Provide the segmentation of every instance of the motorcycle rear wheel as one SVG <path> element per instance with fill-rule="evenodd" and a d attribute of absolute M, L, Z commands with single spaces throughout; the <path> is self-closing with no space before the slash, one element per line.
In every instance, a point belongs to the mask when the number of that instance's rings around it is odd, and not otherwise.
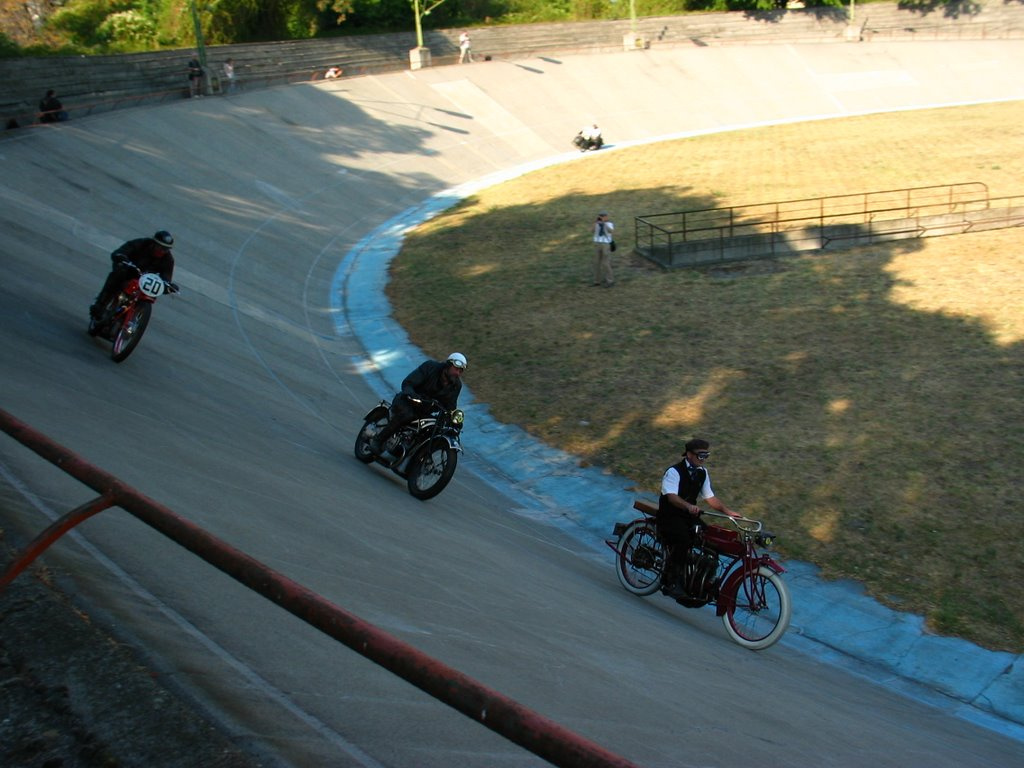
<path fill-rule="evenodd" d="M 128 322 L 122 324 L 114 339 L 111 357 L 115 363 L 123 362 L 132 353 L 139 343 L 148 325 L 152 310 L 152 304 L 140 301 L 136 306 L 134 314 Z"/>
<path fill-rule="evenodd" d="M 407 484 L 410 495 L 421 500 L 428 500 L 439 494 L 451 480 L 456 470 L 458 459 L 458 451 L 450 446 L 447 441 L 438 439 L 424 446 L 410 459 L 407 471 Z"/>
<path fill-rule="evenodd" d="M 652 521 L 638 520 L 628 525 L 619 538 L 618 542 L 616 562 L 616 571 L 619 581 L 626 590 L 638 596 L 645 596 L 655 593 L 661 586 L 665 560 L 664 549 Z"/>
<path fill-rule="evenodd" d="M 751 650 L 762 650 L 776 643 L 783 635 L 790 623 L 792 606 L 788 588 L 781 576 L 768 567 L 762 566 L 751 577 L 738 580 L 728 609 L 722 616 L 725 627 L 731 638 L 740 645 Z"/>

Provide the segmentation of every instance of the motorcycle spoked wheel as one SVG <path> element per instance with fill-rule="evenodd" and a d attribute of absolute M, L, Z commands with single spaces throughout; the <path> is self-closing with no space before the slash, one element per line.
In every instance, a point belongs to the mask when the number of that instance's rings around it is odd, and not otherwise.
<path fill-rule="evenodd" d="M 729 607 L 722 616 L 726 631 L 736 643 L 751 650 L 762 650 L 776 643 L 786 631 L 790 623 L 792 607 L 790 595 L 786 584 L 778 573 L 762 565 L 751 577 L 737 580 L 735 593 L 729 601 Z"/>
<path fill-rule="evenodd" d="M 114 338 L 111 358 L 116 363 L 123 362 L 132 353 L 139 343 L 148 325 L 152 310 L 152 305 L 147 302 L 140 302 L 136 305 L 134 314 L 128 322 L 122 324 Z"/>
<path fill-rule="evenodd" d="M 406 469 L 407 485 L 410 494 L 419 500 L 428 500 L 439 494 L 449 483 L 455 472 L 458 460 L 458 451 L 450 446 L 446 440 L 435 439 L 416 452 L 410 460 Z"/>
<path fill-rule="evenodd" d="M 388 421 L 388 416 L 385 409 L 375 414 L 371 414 L 358 433 L 355 441 L 354 450 L 355 457 L 360 461 L 367 464 L 372 463 L 376 458 L 370 446 L 370 439 L 385 427 Z"/>
<path fill-rule="evenodd" d="M 653 522 L 642 520 L 630 523 L 620 536 L 618 542 L 616 562 L 616 571 L 619 581 L 626 590 L 638 596 L 645 596 L 655 593 L 661 586 L 665 561 L 664 548 L 657 535 Z"/>

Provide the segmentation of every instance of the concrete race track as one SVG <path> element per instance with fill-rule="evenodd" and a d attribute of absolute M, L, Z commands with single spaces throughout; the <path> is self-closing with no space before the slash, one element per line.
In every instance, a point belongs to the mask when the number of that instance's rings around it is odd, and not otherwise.
<path fill-rule="evenodd" d="M 0 316 L 0 407 L 257 559 L 407 642 L 638 764 L 649 766 L 1005 766 L 1021 762 L 1022 748 L 1013 731 L 985 728 L 821 660 L 792 642 L 755 654 L 732 644 L 711 611 L 686 611 L 662 599 L 639 600 L 622 590 L 595 534 L 549 523 L 546 508 L 474 471 L 484 460 L 464 463 L 443 496 L 425 504 L 410 498 L 399 478 L 356 462 L 350 449 L 361 418 L 409 352 L 385 317 L 375 319 L 363 304 L 384 284 L 378 261 L 362 265 L 370 234 L 446 190 L 540 163 L 580 158 L 567 144 L 581 122 L 596 117 L 612 144 L 782 121 L 1024 96 L 1024 50 L 1017 41 L 698 48 L 494 62 L 285 87 L 122 112 L 19 132 L 0 141 Z M 488 767 L 542 765 L 540 759 L 463 717 L 244 589 L 120 510 L 108 510 L 45 556 L 75 574 L 77 586 L 123 637 L 148 649 L 157 668 L 194 694 L 238 739 L 282 765 Z M 85 335 L 86 313 L 116 244 L 162 227 L 174 232 L 181 296 L 161 299 L 139 350 L 121 366 L 109 361 L 109 347 Z M 0 443 L 2 477 L 25 500 L 2 523 L 29 536 L 93 494 L 6 437 Z M 358 336 L 348 324 L 350 311 L 365 327 Z"/>

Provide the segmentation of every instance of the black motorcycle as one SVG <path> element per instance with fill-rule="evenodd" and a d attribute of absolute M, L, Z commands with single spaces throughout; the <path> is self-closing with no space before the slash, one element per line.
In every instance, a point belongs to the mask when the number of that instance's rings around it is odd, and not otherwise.
<path fill-rule="evenodd" d="M 603 138 L 600 136 L 593 138 L 583 136 L 582 133 L 578 133 L 572 140 L 573 145 L 583 152 L 599 149 L 603 147 Z"/>
<path fill-rule="evenodd" d="M 399 430 L 381 446 L 381 454 L 375 453 L 370 442 L 389 422 L 391 404 L 384 399 L 364 417 L 364 424 L 357 436 L 354 449 L 355 457 L 365 463 L 378 462 L 407 480 L 409 494 L 421 500 L 427 500 L 439 494 L 449 483 L 455 472 L 459 454 L 462 450 L 460 437 L 464 419 L 464 411 L 457 409 L 449 411 L 436 401 L 409 397 L 409 401 L 421 408 L 427 414 L 414 420 Z"/>

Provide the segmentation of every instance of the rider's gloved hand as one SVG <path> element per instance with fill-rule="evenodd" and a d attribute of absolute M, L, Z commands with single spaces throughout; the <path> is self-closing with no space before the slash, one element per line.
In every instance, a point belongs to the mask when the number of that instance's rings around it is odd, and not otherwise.
<path fill-rule="evenodd" d="M 180 292 L 180 288 L 177 284 L 172 282 L 167 282 L 166 287 L 167 293 L 175 294 Z"/>

